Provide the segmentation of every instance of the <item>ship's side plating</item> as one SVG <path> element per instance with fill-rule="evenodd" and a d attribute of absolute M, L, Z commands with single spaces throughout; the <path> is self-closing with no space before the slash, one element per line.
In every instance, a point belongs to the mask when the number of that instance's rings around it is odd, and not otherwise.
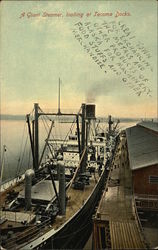
<path fill-rule="evenodd" d="M 108 175 L 108 170 L 105 168 L 98 182 L 94 188 L 92 193 L 91 194 L 80 209 L 78 210 L 76 214 L 72 217 L 63 225 L 57 230 L 51 230 L 47 233 L 38 238 L 29 244 L 28 244 L 21 248 L 22 249 L 40 249 L 38 248 L 47 249 L 72 249 L 83 248 L 88 238 L 91 231 L 92 223 L 92 217 L 101 195 Z"/>

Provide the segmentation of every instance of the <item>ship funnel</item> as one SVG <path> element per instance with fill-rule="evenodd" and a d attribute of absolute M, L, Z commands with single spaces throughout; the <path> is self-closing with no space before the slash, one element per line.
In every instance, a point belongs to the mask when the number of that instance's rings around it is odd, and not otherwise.
<path fill-rule="evenodd" d="M 28 169 L 25 173 L 25 206 L 26 210 L 30 210 L 31 208 L 31 194 L 32 182 L 32 178 L 34 174 L 34 171 L 32 169 Z"/>
<path fill-rule="evenodd" d="M 95 119 L 95 104 L 86 104 L 86 118 L 89 119 Z"/>
<path fill-rule="evenodd" d="M 65 215 L 66 211 L 66 197 L 65 182 L 65 167 L 62 161 L 58 161 L 59 175 L 59 192 L 60 208 L 60 213 L 61 215 Z"/>

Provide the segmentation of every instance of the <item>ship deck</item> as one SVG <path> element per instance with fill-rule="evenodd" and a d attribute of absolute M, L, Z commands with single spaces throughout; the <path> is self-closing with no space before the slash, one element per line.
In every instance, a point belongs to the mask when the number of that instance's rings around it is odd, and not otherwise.
<path fill-rule="evenodd" d="M 31 242 L 32 238 L 37 238 L 42 235 L 43 235 L 53 229 L 56 230 L 58 229 L 72 217 L 78 210 L 82 208 L 82 207 L 94 188 L 99 178 L 97 171 L 96 170 L 95 177 L 92 173 L 89 184 L 85 186 L 84 190 L 77 190 L 72 187 L 68 190 L 67 194 L 68 198 L 66 209 L 66 214 L 63 216 L 57 216 L 53 223 L 47 222 L 43 225 L 42 229 L 34 224 L 32 223 L 24 228 L 23 221 L 29 219 L 28 223 L 34 219 L 35 215 L 33 209 L 29 213 L 23 210 L 25 209 L 21 207 L 21 211 L 15 212 L 3 212 L 2 209 L 4 207 L 6 207 L 6 203 L 7 191 L 2 197 L 1 202 L 1 219 L 3 216 L 3 221 L 1 220 L 0 230 L 1 229 L 5 231 L 6 228 L 6 233 L 7 235 L 8 228 L 14 231 L 14 235 L 7 240 L 5 246 L 6 249 L 21 249 L 24 244 Z M 19 185 L 14 187 L 14 192 L 20 192 L 23 188 L 24 182 Z M 20 228 L 21 232 L 18 231 Z"/>
<path fill-rule="evenodd" d="M 94 221 L 94 239 L 95 249 L 102 249 L 107 247 L 113 249 L 144 249 L 146 248 L 144 239 L 139 227 L 135 214 L 132 201 L 133 198 L 132 193 L 132 180 L 131 171 L 129 167 L 125 142 L 125 138 L 122 138 L 116 150 L 115 156 L 113 160 L 106 187 L 105 191 L 104 191 L 98 208 L 96 214 Z"/>
<path fill-rule="evenodd" d="M 67 205 L 66 208 L 66 212 L 65 216 L 57 216 L 54 223 L 53 222 L 53 227 L 54 229 L 58 229 L 61 225 L 67 221 L 83 206 L 86 200 L 92 192 L 93 188 L 94 188 L 99 177 L 97 173 L 96 179 L 95 179 L 93 175 L 90 181 L 90 185 L 86 185 L 84 189 L 85 190 L 76 190 L 73 188 L 72 187 L 69 189 L 67 194 L 69 198 L 68 199 Z"/>

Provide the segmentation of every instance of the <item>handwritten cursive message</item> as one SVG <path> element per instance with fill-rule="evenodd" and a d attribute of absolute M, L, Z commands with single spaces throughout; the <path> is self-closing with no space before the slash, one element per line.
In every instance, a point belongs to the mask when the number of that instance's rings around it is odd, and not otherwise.
<path fill-rule="evenodd" d="M 74 24 L 72 31 L 75 38 L 98 66 L 106 75 L 110 71 L 114 73 L 122 83 L 132 89 L 137 96 L 145 95 L 150 96 L 152 91 L 149 86 L 148 72 L 153 71 L 152 67 L 149 62 L 151 56 L 149 52 L 145 47 L 143 43 L 138 41 L 127 26 L 127 25 L 119 21 L 105 21 L 92 23 L 93 22 L 82 22 L 80 21 Z"/>

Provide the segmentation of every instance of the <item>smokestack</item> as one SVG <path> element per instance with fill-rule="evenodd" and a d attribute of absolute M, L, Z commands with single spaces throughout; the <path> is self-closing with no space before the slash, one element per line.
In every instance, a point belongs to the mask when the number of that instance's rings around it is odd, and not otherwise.
<path fill-rule="evenodd" d="M 88 119 L 89 125 L 89 127 L 91 127 L 90 131 L 88 131 L 89 136 L 89 140 L 91 140 L 93 138 L 93 134 L 95 134 L 95 119 L 96 121 L 95 112 L 95 104 L 86 104 L 86 119 Z"/>
<path fill-rule="evenodd" d="M 31 210 L 31 194 L 32 182 L 32 178 L 34 174 L 34 171 L 32 169 L 28 169 L 25 173 L 25 206 L 26 210 Z"/>
<path fill-rule="evenodd" d="M 86 104 L 86 119 L 90 119 L 91 121 L 91 119 L 95 119 L 95 104 Z"/>

